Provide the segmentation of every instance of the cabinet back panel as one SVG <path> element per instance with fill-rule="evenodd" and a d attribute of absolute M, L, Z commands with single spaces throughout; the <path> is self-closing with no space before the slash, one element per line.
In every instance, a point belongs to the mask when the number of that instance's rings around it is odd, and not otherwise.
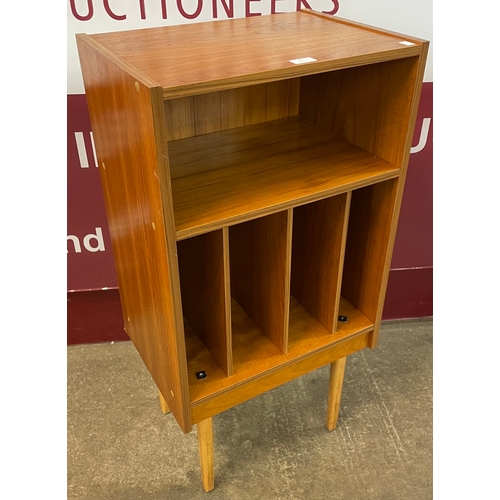
<path fill-rule="evenodd" d="M 401 168 L 405 150 L 406 138 L 410 123 L 410 112 L 420 58 L 412 57 L 375 65 L 369 65 L 304 77 L 301 79 L 299 113 L 303 117 L 333 132 L 336 137 L 344 139 Z"/>
<path fill-rule="evenodd" d="M 299 79 L 293 79 L 274 82 L 186 97 L 172 99 L 164 101 L 168 140 L 170 141 L 212 133 L 297 115 L 298 111 Z"/>

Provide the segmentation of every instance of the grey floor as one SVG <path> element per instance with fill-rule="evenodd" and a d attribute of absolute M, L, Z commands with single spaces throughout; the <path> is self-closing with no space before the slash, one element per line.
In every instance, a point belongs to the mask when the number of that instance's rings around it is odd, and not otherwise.
<path fill-rule="evenodd" d="M 338 427 L 331 433 L 324 426 L 329 369 L 324 367 L 214 417 L 215 490 L 204 493 L 201 484 L 196 430 L 184 436 L 171 414 L 165 415 L 160 412 L 157 389 L 131 342 L 74 346 L 68 347 L 68 499 L 117 500 L 166 499 L 178 500 L 255 499 L 424 500 L 432 499 L 432 319 L 384 322 L 378 348 L 360 352 L 348 357 Z"/>

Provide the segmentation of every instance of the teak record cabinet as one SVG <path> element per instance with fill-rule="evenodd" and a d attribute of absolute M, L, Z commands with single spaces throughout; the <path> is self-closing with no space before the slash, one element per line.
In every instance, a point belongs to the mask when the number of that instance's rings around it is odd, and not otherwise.
<path fill-rule="evenodd" d="M 292 13 L 93 35 L 76 35 L 99 165 L 126 329 L 158 387 L 164 413 L 170 409 L 184 433 L 198 425 L 203 484 L 207 491 L 213 488 L 212 416 L 314 369 L 332 364 L 327 407 L 327 428 L 335 428 L 346 356 L 376 344 L 427 52 L 428 42 L 306 10 Z"/>

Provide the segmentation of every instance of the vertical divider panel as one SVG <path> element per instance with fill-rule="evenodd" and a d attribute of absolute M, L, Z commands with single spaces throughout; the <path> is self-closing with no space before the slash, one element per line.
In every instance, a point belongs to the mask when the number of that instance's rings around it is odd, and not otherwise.
<path fill-rule="evenodd" d="M 229 229 L 230 243 L 230 259 L 231 293 L 234 298 L 262 331 L 276 346 L 283 353 L 287 353 L 290 292 L 290 268 L 292 225 L 292 209 L 233 226 Z"/>
<path fill-rule="evenodd" d="M 353 191 L 346 248 L 346 253 L 342 286 L 342 296 L 368 318 L 375 323 L 375 330 L 379 327 L 383 298 L 383 279 L 386 269 L 390 264 L 390 255 L 388 251 L 389 240 L 395 209 L 396 198 L 398 187 L 398 179 L 394 179 Z"/>
<path fill-rule="evenodd" d="M 222 229 L 223 257 L 224 291 L 224 300 L 225 318 L 226 348 L 228 364 L 227 376 L 233 375 L 233 358 L 232 335 L 231 296 L 230 281 L 229 241 L 229 230 L 227 226 Z"/>
<path fill-rule="evenodd" d="M 292 245 L 291 282 L 291 294 L 299 302 L 332 334 L 336 329 L 340 298 L 340 291 L 351 193 L 344 194 L 294 208 L 294 225 Z"/>
<path fill-rule="evenodd" d="M 232 373 L 231 318 L 228 267 L 228 240 L 226 228 L 177 242 L 181 287 L 183 314 L 193 331 L 198 335 L 222 369 L 229 377 Z"/>

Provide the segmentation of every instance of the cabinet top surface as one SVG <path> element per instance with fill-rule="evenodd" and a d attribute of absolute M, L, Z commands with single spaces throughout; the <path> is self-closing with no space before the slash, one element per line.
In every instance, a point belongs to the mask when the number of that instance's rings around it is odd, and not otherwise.
<path fill-rule="evenodd" d="M 419 55 L 423 41 L 306 10 L 295 12 L 236 19 L 91 35 L 93 45 L 149 85 L 163 88 L 164 97 L 173 97 L 197 93 L 195 89 L 208 91 L 253 84 L 354 66 Z"/>

